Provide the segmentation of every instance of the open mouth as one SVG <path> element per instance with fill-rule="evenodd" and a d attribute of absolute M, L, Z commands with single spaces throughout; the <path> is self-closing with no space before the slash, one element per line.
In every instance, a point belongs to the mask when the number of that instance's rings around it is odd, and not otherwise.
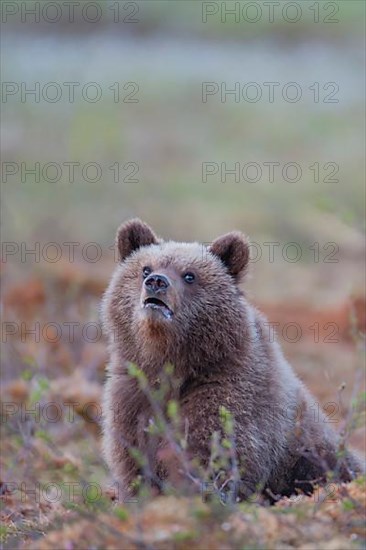
<path fill-rule="evenodd" d="M 173 311 L 161 300 L 155 297 L 149 297 L 144 300 L 143 307 L 146 308 L 152 309 L 158 311 L 163 314 L 163 315 L 166 319 L 170 319 L 173 315 Z"/>

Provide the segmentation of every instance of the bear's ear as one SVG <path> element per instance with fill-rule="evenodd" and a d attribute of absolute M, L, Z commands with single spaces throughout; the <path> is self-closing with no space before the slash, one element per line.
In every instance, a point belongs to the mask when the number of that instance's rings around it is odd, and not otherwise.
<path fill-rule="evenodd" d="M 226 267 L 230 275 L 234 277 L 236 281 L 239 281 L 246 271 L 250 256 L 249 249 L 249 243 L 245 236 L 241 232 L 234 231 L 217 238 L 209 248 L 212 254 L 218 257 Z"/>
<path fill-rule="evenodd" d="M 140 247 L 158 243 L 158 239 L 150 227 L 139 219 L 137 218 L 128 221 L 121 225 L 117 231 L 116 242 L 120 261 L 124 260 L 134 251 L 140 248 Z"/>

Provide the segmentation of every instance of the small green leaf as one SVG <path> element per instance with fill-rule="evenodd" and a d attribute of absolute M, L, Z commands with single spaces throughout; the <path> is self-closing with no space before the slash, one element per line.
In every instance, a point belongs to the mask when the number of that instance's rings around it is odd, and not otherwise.
<path fill-rule="evenodd" d="M 119 520 L 124 521 L 125 521 L 128 519 L 129 515 L 126 509 L 120 506 L 117 506 L 114 511 Z"/>
<path fill-rule="evenodd" d="M 36 437 L 45 441 L 49 443 L 53 440 L 52 439 L 50 435 L 44 430 L 37 430 L 35 433 L 35 437 Z"/>
<path fill-rule="evenodd" d="M 342 506 L 345 511 L 350 511 L 354 509 L 355 507 L 354 503 L 350 500 L 348 499 L 346 499 L 342 501 Z"/>
<path fill-rule="evenodd" d="M 26 381 L 30 381 L 32 378 L 34 374 L 30 369 L 24 369 L 21 374 L 21 378 Z"/>
<path fill-rule="evenodd" d="M 173 400 L 170 400 L 168 403 L 167 411 L 168 417 L 172 420 L 176 420 L 178 416 L 178 405 L 177 401 Z"/>

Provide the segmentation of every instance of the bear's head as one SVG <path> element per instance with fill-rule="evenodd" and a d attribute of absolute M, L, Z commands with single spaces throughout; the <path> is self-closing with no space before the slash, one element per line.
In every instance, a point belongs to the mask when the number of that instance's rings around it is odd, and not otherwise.
<path fill-rule="evenodd" d="M 249 245 L 244 235 L 239 232 L 232 232 L 218 238 L 209 246 L 196 243 L 181 243 L 159 239 L 148 225 L 135 218 L 123 224 L 118 230 L 116 241 L 119 263 L 104 299 L 104 321 L 113 348 L 115 344 L 122 350 L 124 358 L 137 364 L 161 362 L 179 363 L 189 360 L 194 368 L 198 368 L 197 363 L 221 360 L 240 346 L 243 325 L 246 315 L 245 301 L 238 285 L 245 273 L 249 259 Z"/>

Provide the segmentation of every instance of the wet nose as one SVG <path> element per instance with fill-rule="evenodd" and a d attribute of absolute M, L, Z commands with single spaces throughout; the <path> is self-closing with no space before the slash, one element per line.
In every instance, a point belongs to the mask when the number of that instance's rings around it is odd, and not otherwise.
<path fill-rule="evenodd" d="M 144 284 L 148 292 L 155 293 L 165 292 L 170 285 L 169 280 L 164 275 L 158 274 L 151 274 L 145 279 Z"/>

